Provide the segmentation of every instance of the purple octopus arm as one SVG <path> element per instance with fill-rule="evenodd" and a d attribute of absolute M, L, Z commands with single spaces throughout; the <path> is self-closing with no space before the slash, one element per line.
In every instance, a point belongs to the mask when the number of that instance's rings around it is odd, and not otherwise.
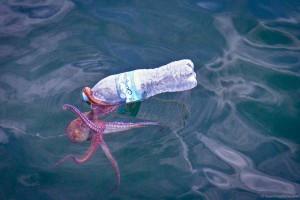
<path fill-rule="evenodd" d="M 56 163 L 54 167 L 56 167 L 61 164 L 66 160 L 69 158 L 72 158 L 74 162 L 78 164 L 86 162 L 89 158 L 93 155 L 97 148 L 101 138 L 100 139 L 100 135 L 93 133 L 92 136 L 92 141 L 90 146 L 88 150 L 85 155 L 81 158 L 77 158 L 73 155 L 71 154 L 66 156 L 62 159 Z"/>
<path fill-rule="evenodd" d="M 103 134 L 107 134 L 124 131 L 129 130 L 134 128 L 138 128 L 148 126 L 159 126 L 161 129 L 162 127 L 159 123 L 155 122 L 147 121 L 143 121 L 145 122 L 137 122 L 133 123 L 129 122 L 106 122 L 105 130 L 104 130 Z"/>
<path fill-rule="evenodd" d="M 98 117 L 99 116 L 105 115 L 111 113 L 119 107 L 119 105 L 113 105 L 107 106 L 103 106 L 92 103 L 91 105 L 91 109 L 94 115 Z"/>
<path fill-rule="evenodd" d="M 118 165 L 116 161 L 112 155 L 104 140 L 100 140 L 102 141 L 99 143 L 102 149 L 110 161 L 113 166 L 114 169 L 116 174 L 116 183 L 114 188 L 112 189 L 115 190 L 118 188 L 118 187 L 120 183 L 120 173 L 118 167 Z"/>
<path fill-rule="evenodd" d="M 71 109 L 74 113 L 86 123 L 89 128 L 97 132 L 101 132 L 102 133 L 104 131 L 105 127 L 105 123 L 103 123 L 103 126 L 99 126 L 95 124 L 95 123 L 90 120 L 75 107 L 71 105 L 67 104 L 64 104 L 62 107 L 63 110 L 66 110 L 67 108 Z"/>
<path fill-rule="evenodd" d="M 99 115 L 106 114 L 111 112 L 117 108 L 117 106 L 107 107 L 102 107 L 98 106 L 91 112 L 87 114 L 82 113 L 75 107 L 66 103 L 62 108 L 65 110 L 68 108 L 72 110 L 80 119 L 77 118 L 70 123 L 67 128 L 67 132 L 69 139 L 74 142 L 80 142 L 84 141 L 88 139 L 88 134 L 91 133 L 92 135 L 92 141 L 88 151 L 82 158 L 77 158 L 73 155 L 68 155 L 55 164 L 55 167 L 59 165 L 69 158 L 72 158 L 74 162 L 78 163 L 82 163 L 86 161 L 93 155 L 97 148 L 99 144 L 106 155 L 112 164 L 116 174 L 116 184 L 113 190 L 116 190 L 120 183 L 120 174 L 117 163 L 103 139 L 103 134 L 108 134 L 110 133 L 123 131 L 135 128 L 143 127 L 148 126 L 159 126 L 161 131 L 162 127 L 159 123 L 155 122 L 145 121 L 147 122 L 137 122 L 133 123 L 129 122 L 105 122 L 97 118 Z M 87 127 L 84 125 L 86 123 Z"/>

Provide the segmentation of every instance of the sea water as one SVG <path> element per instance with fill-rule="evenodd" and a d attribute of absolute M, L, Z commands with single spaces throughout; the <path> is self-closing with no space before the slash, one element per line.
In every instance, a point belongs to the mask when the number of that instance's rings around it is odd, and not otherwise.
<path fill-rule="evenodd" d="M 299 198 L 300 162 L 299 152 L 300 114 L 299 94 L 300 88 L 300 9 L 299 1 L 256 0 L 232 1 L 207 0 L 159 1 L 67 1 L 47 1 L 2 1 L 0 7 L 0 167 L 0 199 L 212 199 L 232 199 Z M 115 175 L 112 167 L 100 148 L 89 161 L 81 165 L 74 164 L 71 160 L 54 169 L 53 165 L 66 154 L 83 155 L 91 142 L 73 144 L 63 135 L 67 124 L 76 117 L 71 111 L 62 111 L 61 106 L 66 103 L 75 105 L 82 111 L 89 111 L 90 107 L 81 100 L 82 87 L 95 85 L 99 80 L 110 75 L 140 69 L 148 69 L 181 59 L 193 60 L 198 84 L 194 89 L 182 92 L 161 94 L 138 105 L 124 108 L 104 118 L 105 121 L 133 121 L 151 120 L 160 122 L 165 128 L 159 133 L 153 126 L 105 136 L 106 142 L 119 165 L 121 176 L 121 184 L 116 192 L 109 191 L 115 182 Z"/>

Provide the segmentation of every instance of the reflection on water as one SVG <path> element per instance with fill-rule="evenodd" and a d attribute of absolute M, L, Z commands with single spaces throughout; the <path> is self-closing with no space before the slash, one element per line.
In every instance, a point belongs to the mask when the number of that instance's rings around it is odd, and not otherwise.
<path fill-rule="evenodd" d="M 7 144 L 9 141 L 8 137 L 4 131 L 2 130 L 0 130 L 0 143 L 5 144 Z"/>
<path fill-rule="evenodd" d="M 56 1 L 58 2 L 40 0 L 38 1 L 28 1 L 26 2 L 14 1 L 4 1 L 1 3 L 0 12 L 1 19 L 0 26 L 0 35 L 8 36 L 12 35 L 16 35 L 23 36 L 34 28 L 34 26 L 39 25 L 55 22 L 61 20 L 64 16 L 67 13 L 74 7 L 73 3 L 69 1 Z"/>
<path fill-rule="evenodd" d="M 236 174 L 228 176 L 216 170 L 208 168 L 204 168 L 203 171 L 209 182 L 221 188 L 227 188 L 225 189 L 234 188 L 240 188 L 256 192 L 265 192 L 283 194 L 296 194 L 297 189 L 299 192 L 299 186 L 295 185 L 295 186 L 291 183 L 264 175 L 264 174 L 254 169 L 252 161 L 248 158 L 240 153 L 236 152 L 229 148 L 225 147 L 211 139 L 200 135 L 199 140 L 205 144 L 207 148 L 211 151 L 222 160 L 234 168 Z"/>
<path fill-rule="evenodd" d="M 134 199 L 259 199 L 266 195 L 291 195 L 286 197 L 300 197 L 299 137 L 300 49 L 299 14 L 300 4 L 296 1 L 267 1 L 263 0 L 235 1 L 207 1 L 189 0 L 177 2 L 161 1 L 155 3 L 142 1 L 119 2 L 99 1 L 13 1 L 1 1 L 0 10 L 0 136 L 0 199 L 22 199 L 26 196 L 31 199 Z M 119 190 L 112 193 L 105 186 L 114 184 L 114 175 L 109 162 L 100 150 L 89 162 L 79 166 L 67 161 L 61 168 L 53 170 L 52 165 L 68 152 L 80 156 L 87 150 L 89 143 L 75 144 L 68 141 L 64 134 L 66 125 L 75 117 L 71 112 L 62 111 L 61 106 L 66 103 L 73 104 L 83 111 L 88 111 L 89 107 L 81 99 L 81 91 L 86 86 L 92 86 L 105 76 L 136 69 L 157 67 L 173 61 L 187 58 L 193 60 L 197 76 L 198 86 L 190 91 L 162 94 L 143 102 L 136 108 L 125 108 L 105 117 L 105 121 L 134 121 L 151 120 L 160 122 L 165 128 L 160 132 L 150 127 L 109 135 L 105 138 L 114 156 L 118 161 L 121 174 L 121 184 Z"/>

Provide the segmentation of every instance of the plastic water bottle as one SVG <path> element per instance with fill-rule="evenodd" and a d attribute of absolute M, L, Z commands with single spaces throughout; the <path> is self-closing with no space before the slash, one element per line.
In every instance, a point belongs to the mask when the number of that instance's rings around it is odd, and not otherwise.
<path fill-rule="evenodd" d="M 196 75 L 194 71 L 194 66 L 191 60 L 185 59 L 184 60 L 176 61 L 160 67 L 152 69 L 140 69 L 109 76 L 98 82 L 90 91 L 89 96 L 85 89 L 82 94 L 85 101 L 91 101 L 91 98 L 96 100 L 96 101 L 114 105 L 118 104 L 135 102 L 144 100 L 154 95 L 166 92 L 175 92 L 187 90 L 194 88 L 197 84 Z"/>

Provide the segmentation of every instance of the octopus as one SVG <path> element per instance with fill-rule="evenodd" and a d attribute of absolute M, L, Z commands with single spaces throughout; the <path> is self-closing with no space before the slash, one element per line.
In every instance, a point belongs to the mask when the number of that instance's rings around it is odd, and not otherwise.
<path fill-rule="evenodd" d="M 114 169 L 116 176 L 116 183 L 113 190 L 117 189 L 120 183 L 120 174 L 118 164 L 104 140 L 103 136 L 109 134 L 147 126 L 159 126 L 161 130 L 162 126 L 156 122 L 147 121 L 131 123 L 132 122 L 105 122 L 98 117 L 111 113 L 121 105 L 112 105 L 100 103 L 96 101 L 93 101 L 92 96 L 89 96 L 91 104 L 91 111 L 84 113 L 80 112 L 77 108 L 71 105 L 67 104 L 63 105 L 62 108 L 64 110 L 69 109 L 77 115 L 77 118 L 69 123 L 66 129 L 66 132 L 68 139 L 75 143 L 83 142 L 91 139 L 91 144 L 87 151 L 83 157 L 79 158 L 71 154 L 67 155 L 55 164 L 55 168 L 56 167 L 61 164 L 68 159 L 71 158 L 75 163 L 80 164 L 86 162 L 96 151 L 99 145 L 111 163 Z"/>

